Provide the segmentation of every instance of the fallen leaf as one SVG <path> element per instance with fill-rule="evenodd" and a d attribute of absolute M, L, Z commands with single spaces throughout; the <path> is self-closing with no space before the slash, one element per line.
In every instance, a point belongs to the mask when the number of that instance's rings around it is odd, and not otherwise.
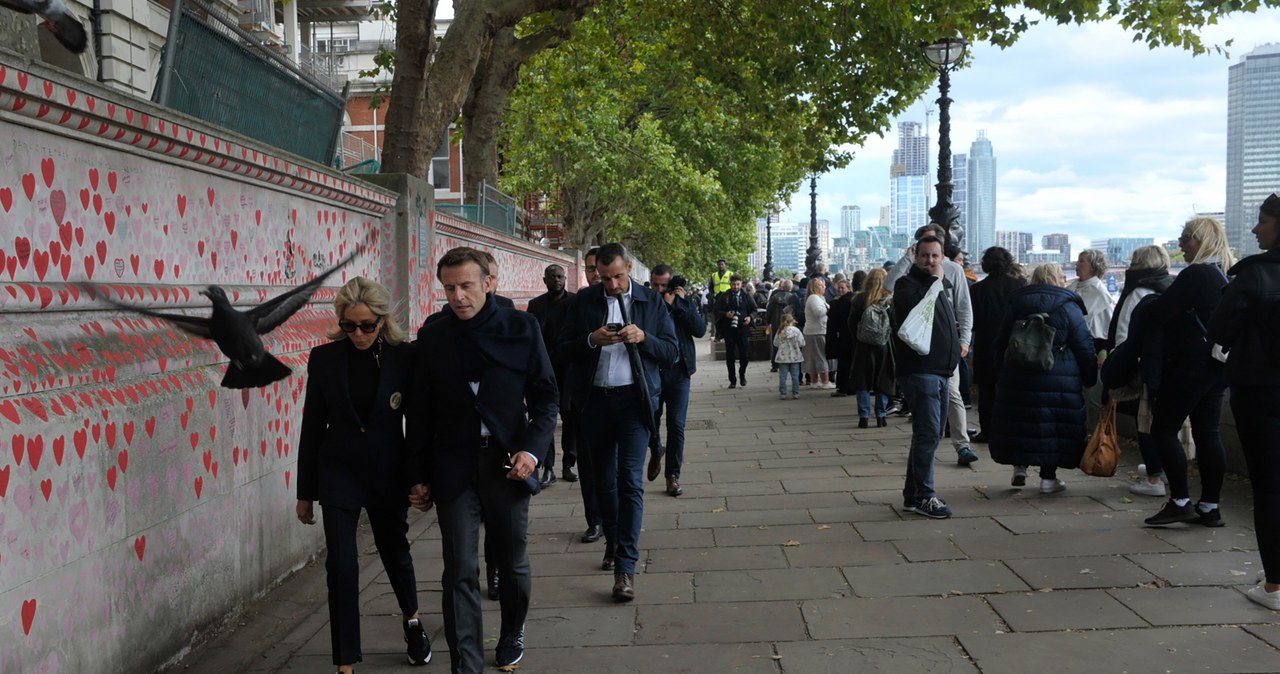
<path fill-rule="evenodd" d="M 831 528 L 830 525 L 822 524 L 823 525 L 818 525 L 817 528 L 819 530 L 826 530 Z"/>
<path fill-rule="evenodd" d="M 710 512 L 717 513 L 719 513 L 727 511 L 725 510 L 727 509 L 723 507 L 719 507 L 714 509 Z"/>
<path fill-rule="evenodd" d="M 1082 574 L 1088 574 L 1093 573 L 1092 569 L 1086 568 L 1082 569 L 1077 573 Z"/>
<path fill-rule="evenodd" d="M 795 540 L 789 540 L 785 542 L 784 541 L 783 546 L 786 547 L 796 547 L 801 545 L 799 541 Z"/>

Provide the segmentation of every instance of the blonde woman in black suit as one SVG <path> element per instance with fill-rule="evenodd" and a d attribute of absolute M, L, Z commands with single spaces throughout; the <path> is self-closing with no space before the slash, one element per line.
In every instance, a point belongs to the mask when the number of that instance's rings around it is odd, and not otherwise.
<path fill-rule="evenodd" d="M 375 543 L 401 610 L 409 664 L 424 665 L 431 660 L 430 643 L 419 619 L 415 575 L 407 537 L 408 486 L 404 469 L 404 415 L 413 367 L 413 348 L 390 312 L 390 292 L 380 283 L 358 276 L 341 288 L 334 302 L 337 328 L 327 336 L 334 341 L 311 350 L 298 456 L 297 517 L 303 524 L 315 524 L 314 503 L 320 501 L 327 551 L 326 564 L 333 662 L 341 674 L 350 674 L 360 660 L 359 567 L 356 532 L 362 507 L 367 512 Z"/>

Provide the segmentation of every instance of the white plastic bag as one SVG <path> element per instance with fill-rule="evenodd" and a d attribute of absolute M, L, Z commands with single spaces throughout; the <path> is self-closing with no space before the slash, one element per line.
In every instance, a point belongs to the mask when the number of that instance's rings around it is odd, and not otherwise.
<path fill-rule="evenodd" d="M 934 282 L 926 292 L 923 298 L 909 312 L 898 331 L 898 337 L 920 355 L 928 355 L 930 351 L 936 303 L 942 290 L 942 280 L 935 278 Z"/>

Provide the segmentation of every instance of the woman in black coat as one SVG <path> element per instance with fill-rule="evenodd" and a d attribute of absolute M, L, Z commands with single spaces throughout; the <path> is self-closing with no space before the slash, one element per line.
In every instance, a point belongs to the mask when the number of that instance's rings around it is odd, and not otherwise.
<path fill-rule="evenodd" d="M 1280 611 L 1280 453 L 1280 382 L 1280 359 L 1273 341 L 1280 332 L 1280 196 L 1273 194 L 1261 206 L 1257 225 L 1252 230 L 1263 253 L 1248 257 L 1228 270 L 1232 278 L 1208 324 L 1210 340 L 1231 348 L 1225 375 L 1231 390 L 1230 400 L 1253 491 L 1255 533 L 1264 572 L 1259 584 L 1246 592 L 1250 600 L 1276 611 Z"/>
<path fill-rule="evenodd" d="M 1159 512 L 1143 521 L 1154 527 L 1187 521 L 1214 528 L 1223 525 L 1218 505 L 1225 472 L 1225 451 L 1220 440 L 1220 420 L 1224 396 L 1223 364 L 1212 356 L 1212 345 L 1206 338 L 1207 324 L 1228 282 L 1225 272 L 1234 262 L 1222 224 L 1210 218 L 1196 218 L 1186 223 L 1178 240 L 1187 261 L 1193 263 L 1181 271 L 1167 290 L 1145 307 L 1144 321 L 1161 335 L 1163 354 L 1159 388 L 1154 394 L 1151 433 L 1169 484 L 1170 499 Z M 1199 504 L 1190 504 L 1187 456 L 1178 435 L 1188 417 L 1191 423 L 1201 484 Z"/>
<path fill-rule="evenodd" d="M 990 247 L 983 253 L 981 265 L 986 277 L 972 286 L 970 292 L 973 315 L 971 355 L 975 381 L 978 387 L 978 406 L 980 430 L 970 441 L 983 443 L 988 442 L 1000 366 L 995 347 L 996 337 L 1008 307 L 1008 298 L 1016 290 L 1026 285 L 1027 280 L 1011 275 L 1014 262 L 1011 253 L 1003 247 Z"/>
<path fill-rule="evenodd" d="M 1009 306 L 996 339 L 995 348 L 1002 362 L 996 392 L 989 446 L 992 458 L 998 463 L 1014 466 L 1012 485 L 1025 485 L 1027 465 L 1040 466 L 1040 493 L 1048 494 L 1065 490 L 1065 483 L 1057 477 L 1057 468 L 1074 468 L 1079 465 L 1086 445 L 1086 416 L 1084 390 L 1097 380 L 1097 361 L 1093 338 L 1085 321 L 1083 302 L 1077 294 L 1064 288 L 1061 268 L 1055 264 L 1042 264 L 1033 271 L 1029 285 L 1009 295 Z M 1051 371 L 1028 370 L 1004 358 L 1015 322 L 1037 313 L 1048 314 L 1046 323 L 1056 330 L 1053 348 L 1054 361 Z"/>
<path fill-rule="evenodd" d="M 431 660 L 430 644 L 419 618 L 415 573 L 407 539 L 408 480 L 405 470 L 404 412 L 413 370 L 413 348 L 390 312 L 390 294 L 382 284 L 359 276 L 340 289 L 334 303 L 338 329 L 327 336 L 335 341 L 313 348 L 308 363 L 308 377 L 298 450 L 297 517 L 303 524 L 315 524 L 314 501 L 320 501 L 327 552 L 326 565 L 333 662 L 341 674 L 349 674 L 362 658 L 360 642 L 359 567 L 356 533 L 362 507 L 366 511 L 379 554 L 402 613 L 409 663 L 422 666 Z"/>

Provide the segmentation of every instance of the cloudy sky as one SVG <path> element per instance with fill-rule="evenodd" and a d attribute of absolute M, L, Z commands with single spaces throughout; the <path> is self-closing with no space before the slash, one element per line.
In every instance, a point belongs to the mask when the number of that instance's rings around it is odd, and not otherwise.
<path fill-rule="evenodd" d="M 1115 24 L 1075 27 L 1038 25 L 1006 51 L 982 44 L 972 48 L 968 68 L 952 74 L 952 151 L 966 153 L 979 130 L 985 130 L 997 159 L 997 229 L 1034 232 L 1036 239 L 1049 232 L 1070 232 L 1075 251 L 1087 247 L 1090 239 L 1112 236 L 1152 236 L 1159 242 L 1176 237 L 1185 219 L 1195 211 L 1221 211 L 1224 205 L 1228 67 L 1259 45 L 1280 40 L 1280 8 L 1228 19 L 1203 31 L 1206 44 L 1222 44 L 1233 38 L 1228 57 L 1216 53 L 1197 57 L 1175 48 L 1150 49 L 1131 42 L 1131 36 Z M 872 137 L 846 168 L 821 176 L 818 183 L 818 218 L 828 220 L 836 234 L 841 205 L 860 205 L 864 222 L 874 222 L 889 198 L 888 168 L 896 140 L 896 128 L 884 138 Z M 782 221 L 809 221 L 808 182 L 782 215 Z M 898 120 L 926 122 L 925 101 L 919 101 Z M 936 142 L 937 111 L 930 121 L 930 134 Z M 937 86 L 927 96 L 929 107 L 936 107 Z M 931 170 L 936 171 L 936 143 L 931 150 Z"/>

